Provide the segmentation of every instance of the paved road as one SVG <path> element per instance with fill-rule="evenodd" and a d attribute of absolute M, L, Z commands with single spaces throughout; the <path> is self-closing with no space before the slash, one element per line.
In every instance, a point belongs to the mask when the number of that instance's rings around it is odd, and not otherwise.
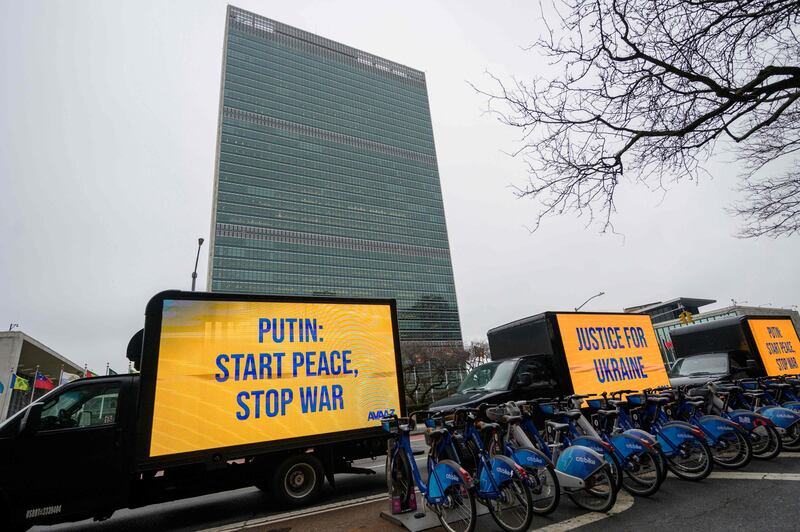
<path fill-rule="evenodd" d="M 796 504 L 800 487 L 800 453 L 793 453 L 769 462 L 755 461 L 742 471 L 715 470 L 713 477 L 699 483 L 691 483 L 670 477 L 655 496 L 645 499 L 622 495 L 613 516 L 582 512 L 566 498 L 552 516 L 536 519 L 533 526 L 553 532 L 578 528 L 586 531 L 615 529 L 624 530 L 673 531 L 677 529 L 701 530 L 705 532 L 744 529 L 769 530 L 799 530 L 800 516 Z M 388 505 L 381 495 L 385 492 L 384 477 L 379 474 L 374 476 L 344 475 L 338 477 L 337 492 L 327 489 L 325 498 L 310 516 L 282 513 L 270 508 L 269 499 L 253 488 L 129 511 L 119 511 L 111 520 L 101 523 L 82 522 L 67 526 L 36 528 L 43 532 L 58 530 L 120 531 L 146 529 L 150 532 L 173 530 L 179 531 L 204 529 L 233 530 L 247 529 L 267 532 L 312 531 L 401 530 L 377 517 Z M 479 530 L 493 531 L 499 530 L 487 515 L 479 520 Z M 371 463 L 360 463 L 382 472 L 382 460 Z M 345 509 L 331 508 L 342 504 L 351 504 Z"/>

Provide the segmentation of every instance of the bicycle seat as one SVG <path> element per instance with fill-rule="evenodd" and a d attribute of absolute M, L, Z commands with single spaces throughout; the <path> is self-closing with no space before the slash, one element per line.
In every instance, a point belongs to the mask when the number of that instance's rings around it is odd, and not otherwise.
<path fill-rule="evenodd" d="M 743 395 L 754 398 L 757 398 L 763 396 L 765 392 L 761 391 L 754 391 L 750 392 L 744 392 Z"/>
<path fill-rule="evenodd" d="M 784 383 L 772 382 L 768 382 L 767 384 L 766 382 L 766 386 L 773 388 L 777 388 L 781 389 L 790 387 L 790 384 Z"/>
<path fill-rule="evenodd" d="M 698 399 L 696 400 L 686 400 L 685 403 L 691 405 L 698 407 L 703 406 L 705 405 L 705 401 L 702 399 Z"/>
<path fill-rule="evenodd" d="M 607 410 L 601 409 L 596 411 L 596 414 L 598 414 L 604 417 L 611 418 L 618 416 L 619 412 L 615 410 Z"/>
<path fill-rule="evenodd" d="M 501 421 L 504 416 L 504 409 L 497 407 L 492 407 L 485 410 L 485 414 L 487 418 L 494 422 Z"/>
<path fill-rule="evenodd" d="M 438 429 L 433 429 L 431 430 L 427 433 L 429 437 L 433 440 L 437 440 L 439 439 L 448 433 L 448 430 L 443 428 L 436 428 Z"/>
<path fill-rule="evenodd" d="M 491 423 L 483 422 L 480 427 L 480 431 L 482 434 L 488 432 L 497 431 L 501 428 L 500 427 L 498 423 Z"/>
<path fill-rule="evenodd" d="M 612 399 L 608 401 L 608 404 L 615 407 L 624 407 L 628 405 L 628 401 L 626 400 L 614 400 Z"/>
<path fill-rule="evenodd" d="M 549 420 L 545 422 L 546 425 L 556 431 L 561 431 L 565 430 L 569 428 L 569 424 L 559 423 Z"/>
<path fill-rule="evenodd" d="M 648 397 L 646 401 L 652 404 L 662 405 L 669 402 L 670 400 L 669 398 L 665 397 Z"/>

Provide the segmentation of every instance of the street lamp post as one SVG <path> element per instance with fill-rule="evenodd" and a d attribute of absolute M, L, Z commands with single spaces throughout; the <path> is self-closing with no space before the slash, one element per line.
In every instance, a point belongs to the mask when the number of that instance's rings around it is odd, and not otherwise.
<path fill-rule="evenodd" d="M 574 309 L 576 313 L 577 312 L 593 299 L 605 295 L 605 292 L 600 292 L 592 296 L 588 299 L 582 304 L 576 308 Z"/>
<path fill-rule="evenodd" d="M 192 280 L 191 291 L 194 292 L 195 290 L 197 275 L 197 269 L 199 261 L 199 256 L 202 245 L 205 239 L 202 238 L 198 238 L 198 246 L 196 260 L 194 270 L 192 273 Z"/>

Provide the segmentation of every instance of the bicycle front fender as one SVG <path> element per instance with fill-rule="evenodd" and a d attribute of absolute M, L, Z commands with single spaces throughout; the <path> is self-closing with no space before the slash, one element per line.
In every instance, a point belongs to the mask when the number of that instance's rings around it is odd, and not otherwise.
<path fill-rule="evenodd" d="M 728 418 L 742 426 L 745 430 L 750 431 L 754 430 L 757 426 L 767 425 L 774 426 L 774 423 L 767 417 L 761 414 L 747 410 L 733 410 L 726 415 Z"/>
<path fill-rule="evenodd" d="M 648 448 L 645 440 L 631 434 L 623 433 L 613 436 L 611 439 L 611 443 L 614 447 L 616 453 L 622 459 L 621 462 L 626 460 L 632 455 L 647 452 Z"/>
<path fill-rule="evenodd" d="M 735 422 L 715 415 L 705 415 L 699 419 L 699 423 L 707 436 L 710 435 L 714 441 L 718 440 L 722 435 L 732 433 L 741 432 L 745 432 L 742 426 Z"/>
<path fill-rule="evenodd" d="M 441 460 L 434 468 L 430 478 L 428 488 L 429 489 L 428 496 L 432 503 L 438 503 L 442 501 L 447 489 L 456 484 L 463 484 L 466 489 L 469 489 L 471 485 L 471 478 L 467 472 L 457 463 L 451 460 Z"/>
<path fill-rule="evenodd" d="M 777 427 L 785 429 L 789 428 L 800 420 L 800 414 L 787 408 L 779 407 L 771 407 L 758 411 L 771 420 Z"/>
<path fill-rule="evenodd" d="M 479 491 L 483 493 L 497 493 L 497 488 L 507 481 L 512 479 L 515 475 L 519 476 L 521 467 L 508 457 L 499 455 L 491 457 L 490 464 L 490 468 L 482 468 L 479 481 Z"/>
<path fill-rule="evenodd" d="M 626 434 L 628 434 L 643 440 L 653 446 L 657 445 L 657 440 L 655 436 L 648 432 L 644 430 L 640 429 L 630 429 L 623 432 Z"/>
<path fill-rule="evenodd" d="M 561 452 L 557 462 L 556 469 L 570 476 L 585 480 L 606 464 L 601 455 L 587 447 L 576 445 L 572 445 Z"/>
<path fill-rule="evenodd" d="M 515 463 L 526 469 L 537 469 L 546 467 L 551 464 L 550 460 L 540 451 L 528 448 L 515 449 L 512 454 L 512 458 Z"/>
<path fill-rule="evenodd" d="M 605 442 L 601 439 L 589 436 L 581 436 L 572 440 L 572 445 L 577 445 L 586 447 L 594 451 L 603 457 L 607 453 L 613 452 L 613 445 L 610 449 Z"/>
<path fill-rule="evenodd" d="M 678 450 L 681 444 L 698 440 L 702 441 L 704 438 L 701 430 L 685 423 L 671 422 L 663 426 L 657 437 L 658 441 L 662 448 L 665 454 L 670 455 Z"/>
<path fill-rule="evenodd" d="M 792 410 L 796 412 L 800 412 L 800 401 L 788 401 L 784 403 L 783 402 L 782 407 Z"/>

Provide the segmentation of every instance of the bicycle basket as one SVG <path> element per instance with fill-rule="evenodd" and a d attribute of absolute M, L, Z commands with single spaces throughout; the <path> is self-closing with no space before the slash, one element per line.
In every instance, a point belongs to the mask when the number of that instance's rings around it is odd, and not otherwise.
<path fill-rule="evenodd" d="M 646 400 L 644 394 L 632 394 L 627 396 L 627 400 L 630 406 L 641 406 L 645 404 Z"/>
<path fill-rule="evenodd" d="M 542 413 L 546 415 L 554 415 L 556 407 L 554 403 L 542 403 L 544 404 L 539 404 L 539 407 Z"/>
<path fill-rule="evenodd" d="M 594 398 L 592 399 L 587 399 L 586 401 L 588 405 L 589 408 L 595 410 L 603 408 L 603 399 L 599 398 Z"/>

